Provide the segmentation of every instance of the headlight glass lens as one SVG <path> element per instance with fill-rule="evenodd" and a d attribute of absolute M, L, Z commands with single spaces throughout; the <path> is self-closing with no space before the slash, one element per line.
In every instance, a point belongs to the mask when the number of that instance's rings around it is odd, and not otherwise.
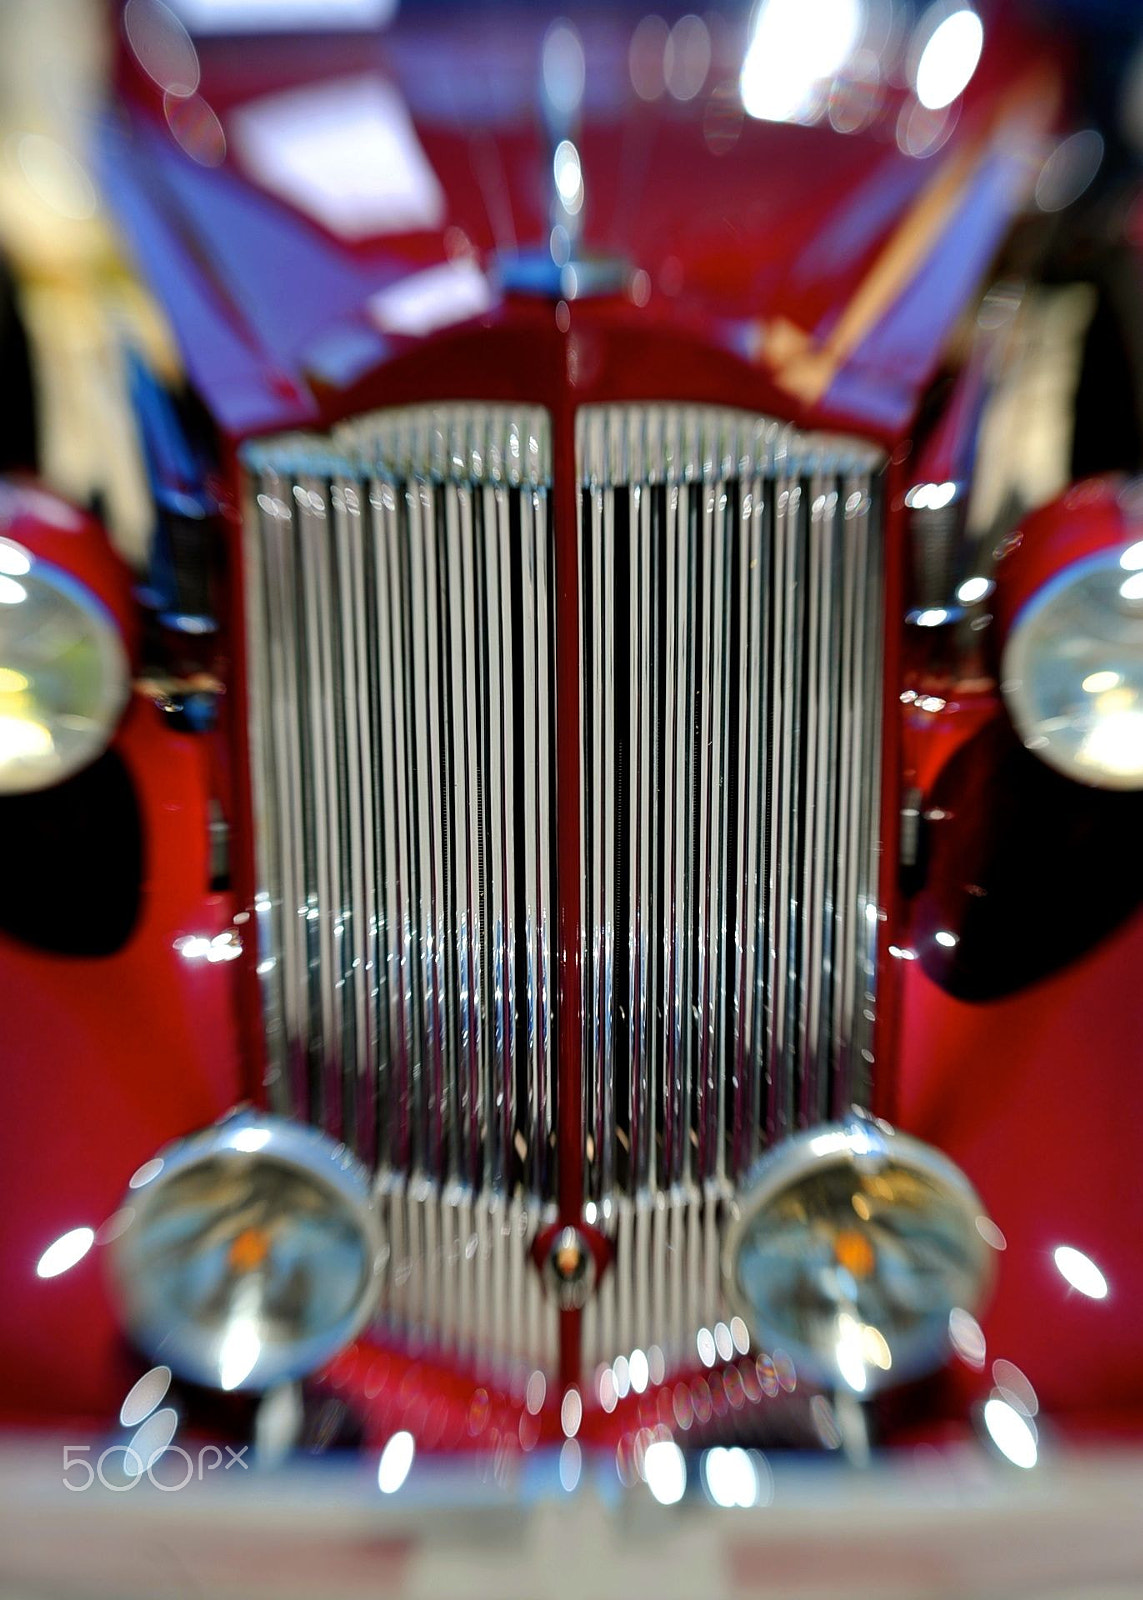
<path fill-rule="evenodd" d="M 0 794 L 32 791 L 57 783 L 89 763 L 105 748 L 124 708 L 129 690 L 128 664 L 119 631 L 112 617 L 92 594 L 61 569 L 40 561 L 14 542 L 0 538 Z"/>
<path fill-rule="evenodd" d="M 343 1149 L 317 1131 L 265 1117 L 255 1122 L 226 1123 L 167 1152 L 123 1205 L 130 1222 L 116 1242 L 115 1268 L 128 1327 L 142 1348 L 186 1378 L 224 1390 L 257 1389 L 312 1371 L 352 1337 L 372 1308 L 380 1244 L 370 1203 L 367 1177 Z"/>
<path fill-rule="evenodd" d="M 949 1315 L 958 1307 L 970 1312 L 979 1304 L 990 1272 L 989 1250 L 976 1225 L 982 1209 L 969 1184 L 951 1163 L 915 1140 L 874 1128 L 826 1129 L 791 1140 L 760 1165 L 755 1182 L 742 1193 L 740 1217 L 728 1240 L 726 1267 L 728 1293 L 760 1341 L 783 1345 L 805 1376 L 863 1393 L 912 1378 L 941 1364 L 949 1354 Z"/>
<path fill-rule="evenodd" d="M 1143 546 L 1133 546 L 1123 552 L 1110 551 L 1068 568 L 1036 594 L 1017 620 L 1004 650 L 1001 687 L 1012 719 L 1023 742 L 1049 764 L 1073 779 L 1104 787 L 1127 789 L 1143 788 Z"/>

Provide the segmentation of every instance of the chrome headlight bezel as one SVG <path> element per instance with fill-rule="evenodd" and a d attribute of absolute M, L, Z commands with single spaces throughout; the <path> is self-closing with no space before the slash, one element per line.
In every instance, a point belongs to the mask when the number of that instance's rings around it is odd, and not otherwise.
<path fill-rule="evenodd" d="M 892 1360 L 887 1370 L 868 1362 L 860 1392 L 867 1394 L 920 1377 L 944 1364 L 950 1353 L 948 1315 L 955 1309 L 974 1314 L 986 1298 L 993 1278 L 993 1254 L 979 1223 L 987 1220 L 983 1204 L 967 1178 L 951 1160 L 924 1142 L 871 1118 L 856 1116 L 849 1122 L 824 1125 L 793 1135 L 766 1153 L 746 1176 L 735 1197 L 722 1248 L 723 1291 L 731 1311 L 742 1318 L 755 1342 L 784 1350 L 803 1378 L 830 1388 L 847 1381 L 833 1356 L 801 1338 L 781 1316 L 759 1307 L 744 1288 L 739 1269 L 744 1245 L 768 1209 L 800 1184 L 836 1166 L 850 1169 L 856 1179 L 889 1164 L 912 1171 L 941 1194 L 953 1210 L 970 1264 L 971 1291 L 952 1298 L 942 1314 L 905 1333 L 896 1332 L 890 1345 Z"/>
<path fill-rule="evenodd" d="M 1002 649 L 999 684 L 1008 714 L 1022 743 L 1055 771 L 1087 786 L 1123 791 L 1143 789 L 1143 596 L 1115 607 L 1115 595 L 1137 573 L 1122 566 L 1122 548 L 1112 545 L 1068 564 L 1030 595 L 1013 620 Z M 1099 716 L 1130 716 L 1135 759 L 1118 767 L 1105 756 L 1083 753 L 1083 733 L 1089 746 L 1099 733 Z M 1050 692 L 1068 697 L 1051 716 L 1043 698 Z M 1104 676 L 1117 678 L 1105 691 L 1085 689 L 1085 684 Z M 1045 670 L 1055 668 L 1056 683 L 1044 684 Z M 1124 686 L 1133 666 L 1136 687 Z"/>
<path fill-rule="evenodd" d="M 29 716 L 16 717 L 4 710 L 5 702 L 35 691 L 37 667 L 42 673 L 44 663 L 18 657 L 18 647 L 5 649 L 0 627 L 0 668 L 25 680 L 23 687 L 6 686 L 0 694 L 0 718 L 40 728 L 49 736 L 49 748 L 5 757 L 0 745 L 0 795 L 28 794 L 56 786 L 93 763 L 109 745 L 128 703 L 131 690 L 130 662 L 118 622 L 98 595 L 60 565 L 41 559 L 18 541 L 3 537 L 0 541 L 0 582 L 24 594 L 0 605 L 0 626 L 20 613 L 15 609 L 34 597 L 43 606 L 45 601 L 74 614 L 77 638 L 83 636 L 92 648 L 95 672 L 90 701 L 71 705 L 37 704 L 35 721 Z M 67 734 L 62 753 L 57 739 L 62 726 Z M 88 723 L 86 730 L 73 726 L 78 720 Z"/>
<path fill-rule="evenodd" d="M 369 1320 L 375 1307 L 385 1249 L 368 1173 L 347 1148 L 314 1128 L 269 1115 L 244 1112 L 169 1146 L 137 1171 L 121 1207 L 119 1227 L 111 1246 L 110 1265 L 121 1322 L 137 1346 L 151 1358 L 166 1363 L 177 1375 L 207 1387 L 258 1392 L 314 1371 L 352 1340 Z M 259 1164 L 286 1172 L 330 1198 L 359 1235 L 362 1267 L 359 1283 L 346 1310 L 315 1333 L 293 1340 L 260 1341 L 256 1358 L 234 1382 L 223 1381 L 226 1358 L 225 1343 L 234 1321 L 211 1327 L 188 1319 L 165 1301 L 147 1266 L 147 1228 L 161 1199 L 170 1194 L 171 1187 L 210 1164 L 250 1170 Z"/>

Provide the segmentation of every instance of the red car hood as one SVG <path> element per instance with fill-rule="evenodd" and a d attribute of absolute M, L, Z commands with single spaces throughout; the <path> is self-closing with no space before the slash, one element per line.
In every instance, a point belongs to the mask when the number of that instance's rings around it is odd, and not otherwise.
<path fill-rule="evenodd" d="M 544 245 L 550 232 L 550 158 L 538 107 L 542 40 L 552 18 L 543 6 L 493 10 L 433 4 L 405 7 L 378 33 L 196 40 L 198 91 L 165 94 L 156 82 L 173 69 L 122 33 L 117 82 L 126 116 L 108 130 L 106 174 L 133 249 L 173 323 L 191 380 L 220 424 L 233 436 L 325 421 L 346 408 L 346 392 L 427 341 L 449 339 L 460 325 L 511 323 L 518 310 L 504 288 L 503 260 Z M 924 113 L 904 81 L 877 89 L 872 117 L 860 132 L 757 120 L 743 114 L 737 85 L 751 29 L 748 10 L 710 17 L 696 48 L 710 59 L 698 93 L 689 81 L 655 82 L 654 31 L 632 45 L 640 12 L 623 8 L 576 17 L 586 62 L 586 89 L 575 135 L 583 172 L 583 251 L 623 259 L 635 277 L 620 312 L 640 332 L 664 327 L 718 348 L 758 377 L 759 396 L 793 416 L 895 439 L 906 428 L 950 335 L 1027 195 L 1058 112 L 1060 73 L 1049 48 L 999 13 L 985 14 L 985 51 L 967 91 L 948 113 Z M 651 67 L 635 58 L 649 38 Z"/>

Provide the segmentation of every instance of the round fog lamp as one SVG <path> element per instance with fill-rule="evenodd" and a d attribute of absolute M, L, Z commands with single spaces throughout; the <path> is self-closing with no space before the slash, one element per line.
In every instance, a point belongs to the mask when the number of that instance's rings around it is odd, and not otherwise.
<path fill-rule="evenodd" d="M 12 540 L 0 539 L 0 794 L 22 793 L 54 785 L 94 760 L 105 749 L 127 701 L 129 687 L 128 663 L 117 623 L 96 596 L 60 568 L 40 560 Z"/>
<path fill-rule="evenodd" d="M 382 1248 L 367 1175 L 347 1150 L 316 1130 L 273 1117 L 237 1117 L 169 1147 L 136 1174 L 122 1211 L 128 1222 L 113 1244 L 113 1270 L 125 1324 L 141 1350 L 189 1380 L 225 1390 L 259 1389 L 312 1372 L 354 1336 L 373 1310 Z"/>
<path fill-rule="evenodd" d="M 805 1377 L 863 1394 L 918 1376 L 942 1364 L 949 1351 L 949 1315 L 956 1307 L 971 1312 L 980 1305 L 990 1274 L 990 1252 L 977 1225 L 983 1213 L 977 1196 L 959 1169 L 930 1147 L 879 1124 L 859 1119 L 848 1125 L 823 1127 L 789 1139 L 763 1159 L 741 1191 L 723 1252 L 726 1294 L 759 1343 L 782 1345 Z"/>
<path fill-rule="evenodd" d="M 1129 565 L 1130 549 L 1124 553 L 1113 548 L 1069 566 L 1035 593 L 1016 619 L 1002 655 L 1001 686 L 1010 716 L 1023 743 L 1048 764 L 1073 779 L 1112 789 L 1143 788 L 1143 574 Z"/>

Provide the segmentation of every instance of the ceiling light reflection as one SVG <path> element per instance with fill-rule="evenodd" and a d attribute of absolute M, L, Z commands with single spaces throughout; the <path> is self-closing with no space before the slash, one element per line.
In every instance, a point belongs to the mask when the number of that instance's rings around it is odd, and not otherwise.
<path fill-rule="evenodd" d="M 69 1231 L 50 1244 L 41 1255 L 36 1266 L 36 1275 L 42 1279 L 52 1278 L 67 1271 L 83 1259 L 91 1248 L 95 1238 L 94 1230 L 88 1227 L 81 1227 Z"/>
<path fill-rule="evenodd" d="M 1109 670 L 1102 670 L 1090 674 L 1083 679 L 1081 686 L 1082 690 L 1089 694 L 1100 694 L 1115 689 L 1122 681 L 1121 673 Z"/>
<path fill-rule="evenodd" d="M 667 39 L 664 51 L 664 75 L 667 88 L 673 98 L 684 103 L 693 99 L 700 93 L 707 78 L 711 61 L 711 41 L 706 23 L 697 15 L 687 14 L 674 24 Z"/>
<path fill-rule="evenodd" d="M 222 1390 L 230 1391 L 239 1387 L 255 1368 L 261 1354 L 261 1341 L 256 1320 L 241 1314 L 233 1319 L 221 1343 L 218 1361 L 219 1385 Z"/>
<path fill-rule="evenodd" d="M 1015 1465 L 1024 1469 L 1035 1467 L 1038 1457 L 1038 1442 L 1034 1425 L 1013 1406 L 1003 1399 L 993 1397 L 986 1402 L 983 1411 L 983 1421 L 989 1435 L 998 1450 Z"/>
<path fill-rule="evenodd" d="M 381 331 L 412 337 L 423 337 L 436 330 L 480 316 L 492 306 L 493 296 L 488 279 L 475 263 L 467 259 L 459 259 L 411 274 L 370 298 L 369 309 Z"/>
<path fill-rule="evenodd" d="M 759 1496 L 759 1476 L 753 1457 L 745 1449 L 717 1447 L 705 1452 L 702 1461 L 702 1470 L 708 1495 L 716 1505 L 726 1508 L 750 1508 L 757 1503 Z"/>
<path fill-rule="evenodd" d="M 917 64 L 915 86 L 918 100 L 927 110 L 939 110 L 947 106 L 963 92 L 975 72 L 983 47 L 983 25 L 975 12 L 967 8 L 954 12 L 939 23 L 927 41 Z"/>
<path fill-rule="evenodd" d="M 821 86 L 844 66 L 861 38 L 863 10 L 859 0 L 762 0 L 755 14 L 751 38 L 740 74 L 740 91 L 745 111 L 753 117 L 773 121 L 803 121 L 815 115 L 821 98 Z"/>
<path fill-rule="evenodd" d="M 412 1466 L 415 1454 L 415 1439 L 409 1431 L 401 1430 L 391 1436 L 381 1453 L 378 1466 L 378 1486 L 381 1492 L 388 1495 L 394 1494 L 404 1485 Z"/>
<path fill-rule="evenodd" d="M 31 559 L 28 553 L 19 545 L 9 540 L 0 538 L 0 574 L 16 577 L 24 576 L 31 571 Z"/>
<path fill-rule="evenodd" d="M 1053 1257 L 1056 1267 L 1068 1283 L 1079 1292 L 1092 1299 L 1105 1299 L 1110 1291 L 1107 1279 L 1097 1265 L 1083 1252 L 1071 1246 L 1061 1245 L 1054 1250 Z"/>
<path fill-rule="evenodd" d="M 685 1493 L 687 1476 L 685 1459 L 681 1450 L 674 1442 L 660 1439 L 647 1446 L 643 1463 L 643 1474 L 652 1495 L 661 1505 L 672 1505 L 678 1503 Z"/>
<path fill-rule="evenodd" d="M 241 106 L 229 119 L 229 141 L 252 178 L 343 238 L 350 239 L 440 227 L 445 215 L 445 195 L 419 140 L 405 104 L 397 90 L 376 73 L 276 93 Z"/>

